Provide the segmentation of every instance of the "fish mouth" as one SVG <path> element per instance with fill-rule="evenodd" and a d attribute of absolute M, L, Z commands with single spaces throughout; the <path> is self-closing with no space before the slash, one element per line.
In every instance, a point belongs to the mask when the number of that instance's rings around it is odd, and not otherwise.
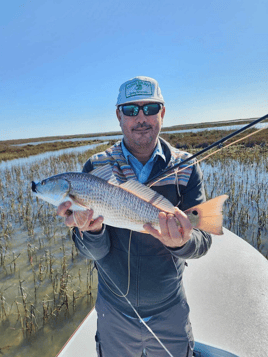
<path fill-rule="evenodd" d="M 33 192 L 37 193 L 37 191 L 36 186 L 37 186 L 35 182 L 33 180 L 32 183 L 32 187 L 31 185 L 32 191 Z"/>

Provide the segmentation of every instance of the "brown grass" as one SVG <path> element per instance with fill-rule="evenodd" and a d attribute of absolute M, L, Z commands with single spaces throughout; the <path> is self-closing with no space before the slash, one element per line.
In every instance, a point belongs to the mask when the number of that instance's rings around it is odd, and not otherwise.
<path fill-rule="evenodd" d="M 24 146 L 17 146 L 9 145 L 4 142 L 0 142 L 0 162 L 19 158 L 23 158 L 47 152 L 56 151 L 63 149 L 72 148 L 83 146 L 95 143 L 99 143 L 101 141 L 92 141 L 78 141 L 74 142 L 70 141 L 54 142 L 43 143 L 38 145 L 33 145 L 29 144 Z"/>
<path fill-rule="evenodd" d="M 187 150 L 196 149 L 202 149 L 207 147 L 217 141 L 230 134 L 233 131 L 214 130 L 210 131 L 204 131 L 196 133 L 187 133 L 165 134 L 160 135 L 175 147 L 180 148 Z M 245 148 L 253 147 L 258 145 L 263 147 L 268 150 L 267 141 L 267 128 L 248 138 L 241 141 L 236 147 L 240 150 L 241 145 Z M 246 133 L 242 133 L 226 142 L 222 145 L 226 145 L 238 139 L 243 137 L 251 132 L 256 131 L 253 129 L 246 131 Z"/>

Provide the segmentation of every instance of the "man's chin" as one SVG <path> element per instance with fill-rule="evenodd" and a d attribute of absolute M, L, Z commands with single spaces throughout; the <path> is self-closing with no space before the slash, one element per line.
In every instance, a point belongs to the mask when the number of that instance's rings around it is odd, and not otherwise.
<path fill-rule="evenodd" d="M 153 140 L 153 138 L 151 137 L 147 138 L 143 137 L 143 138 L 138 139 L 140 140 L 135 140 L 135 144 L 141 148 L 148 148 L 150 147 Z"/>

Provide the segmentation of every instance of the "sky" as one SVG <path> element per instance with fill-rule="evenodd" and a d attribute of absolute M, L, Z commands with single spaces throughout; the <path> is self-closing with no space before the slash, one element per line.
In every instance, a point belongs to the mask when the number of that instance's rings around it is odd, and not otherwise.
<path fill-rule="evenodd" d="M 1 2 L 0 9 L 0 140 L 94 133 L 121 130 L 115 115 L 115 105 L 120 85 L 127 80 L 139 75 L 153 77 L 158 81 L 165 100 L 166 110 L 164 126 L 245 118 L 259 117 L 268 113 L 268 29 L 267 22 L 268 0 L 194 0 L 190 1 L 172 0 L 138 0 L 134 1 L 104 0 L 93 1 L 89 0 L 13 0 Z"/>

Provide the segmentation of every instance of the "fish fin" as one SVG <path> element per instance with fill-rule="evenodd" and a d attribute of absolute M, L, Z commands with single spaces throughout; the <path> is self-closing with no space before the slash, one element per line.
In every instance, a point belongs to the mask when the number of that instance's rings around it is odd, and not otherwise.
<path fill-rule="evenodd" d="M 185 211 L 186 214 L 190 214 L 194 211 L 198 212 L 199 219 L 198 223 L 195 227 L 202 230 L 212 234 L 219 235 L 223 234 L 222 226 L 223 222 L 223 217 L 222 213 L 223 205 L 225 201 L 228 197 L 227 195 L 221 195 L 191 208 Z"/>
<path fill-rule="evenodd" d="M 126 191 L 130 192 L 131 193 L 145 201 L 151 204 L 160 210 L 165 212 L 174 214 L 175 213 L 175 209 L 172 203 L 164 197 L 150 188 L 144 185 L 138 181 L 133 180 L 129 180 L 119 185 L 119 187 Z"/>
<path fill-rule="evenodd" d="M 79 201 L 74 195 L 70 194 L 69 195 L 66 199 L 66 201 L 70 201 L 72 204 L 72 206 L 70 208 L 71 211 L 83 210 L 87 210 L 89 208 L 84 205 L 84 204 L 79 202 Z"/>

